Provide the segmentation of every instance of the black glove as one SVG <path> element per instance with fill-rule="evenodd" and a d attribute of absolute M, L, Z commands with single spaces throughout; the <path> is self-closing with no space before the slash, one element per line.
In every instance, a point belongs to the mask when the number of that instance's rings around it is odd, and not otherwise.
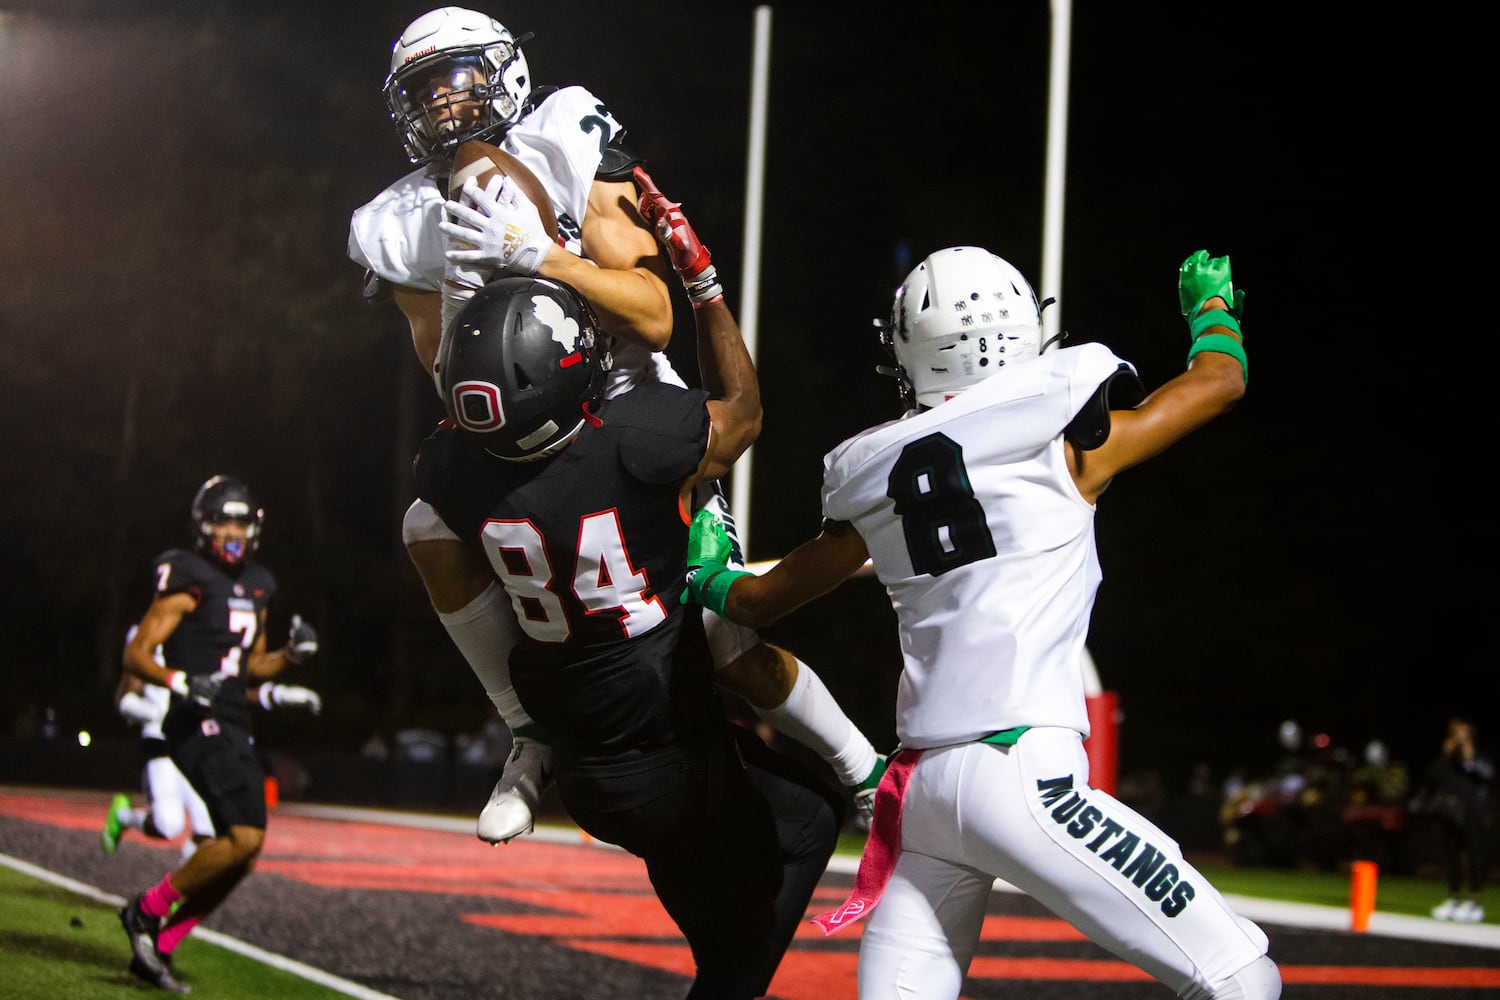
<path fill-rule="evenodd" d="M 315 629 L 298 615 L 292 615 L 288 639 L 285 649 L 285 657 L 294 665 L 300 664 L 318 652 L 319 644 Z"/>
<path fill-rule="evenodd" d="M 188 681 L 188 700 L 191 705 L 204 709 L 210 708 L 217 697 L 227 675 L 217 672 L 212 674 L 192 676 Z"/>

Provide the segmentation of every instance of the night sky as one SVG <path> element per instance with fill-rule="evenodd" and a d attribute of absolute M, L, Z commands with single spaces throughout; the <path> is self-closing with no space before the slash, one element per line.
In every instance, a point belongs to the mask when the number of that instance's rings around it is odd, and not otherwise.
<path fill-rule="evenodd" d="M 1045 4 L 933 3 L 894 19 L 803 4 L 774 8 L 758 356 L 767 419 L 754 453 L 752 559 L 773 559 L 816 531 L 822 455 L 846 436 L 897 413 L 871 326 L 911 263 L 943 245 L 981 244 L 1007 257 L 1058 303 L 1070 343 L 1101 341 L 1135 364 L 1150 388 L 1180 372 L 1188 340 L 1176 303 L 1176 267 L 1197 248 L 1233 257 L 1252 378 L 1242 406 L 1162 457 L 1121 476 L 1099 504 L 1098 529 L 1104 576 L 1089 641 L 1105 686 L 1121 693 L 1125 767 L 1268 761 L 1285 717 L 1355 750 L 1374 737 L 1417 765 L 1431 755 L 1448 713 L 1473 712 L 1486 745 L 1500 728 L 1486 656 L 1492 534 L 1475 458 L 1483 444 L 1484 356 L 1463 358 L 1469 336 L 1488 336 L 1493 182 L 1481 177 L 1494 127 L 1468 26 L 1372 19 L 1369 5 L 1324 5 L 1311 15 L 1278 5 L 1082 5 L 1074 13 L 1062 288 L 1040 284 L 1050 11 Z M 379 93 L 393 39 L 427 4 L 191 4 L 72 1 L 0 5 L 0 197 L 0 323 L 8 356 L 0 400 L 13 440 L 0 502 L 0 547 L 10 567 L 2 634 L 24 679 L 0 709 L 71 693 L 108 707 L 97 665 L 112 599 L 126 617 L 140 613 L 139 578 L 157 550 L 186 542 L 186 507 L 198 482 L 221 470 L 248 478 L 271 512 L 263 558 L 324 627 L 325 651 L 307 682 L 339 695 L 350 732 L 378 716 L 387 650 L 372 615 L 398 601 L 417 622 L 427 610 L 399 551 L 400 459 L 437 417 L 395 312 L 359 301 L 359 269 L 343 255 L 349 212 L 409 169 Z M 520 34 L 537 83 L 585 84 L 605 101 L 713 252 L 733 305 L 740 299 L 752 5 L 516 3 L 489 9 Z M 847 593 L 799 613 L 815 665 L 879 744 L 886 737 L 895 640 L 880 592 L 856 581 Z M 418 681 L 399 705 L 479 694 L 439 632 L 427 656 L 452 685 Z M 690 320 L 670 354 L 695 381 Z M 137 398 L 128 462 L 121 457 L 123 398 Z M 112 536 L 118 565 L 97 557 Z"/>

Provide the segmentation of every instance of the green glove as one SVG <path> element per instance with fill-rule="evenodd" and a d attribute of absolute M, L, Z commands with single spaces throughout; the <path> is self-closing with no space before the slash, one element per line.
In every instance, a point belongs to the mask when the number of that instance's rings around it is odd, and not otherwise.
<path fill-rule="evenodd" d="M 711 561 L 726 563 L 732 553 L 732 544 L 720 518 L 713 512 L 706 508 L 697 512 L 690 524 L 686 561 L 689 567 L 699 566 Z"/>
<path fill-rule="evenodd" d="M 1187 357 L 1189 364 L 1198 353 L 1206 351 L 1228 354 L 1239 361 L 1248 384 L 1248 364 L 1243 344 L 1237 337 L 1241 333 L 1239 321 L 1243 311 L 1245 292 L 1233 289 L 1229 256 L 1210 258 L 1206 250 L 1199 250 L 1185 260 L 1179 271 L 1179 301 L 1183 316 L 1188 321 L 1191 344 Z M 1215 309 L 1200 313 L 1204 301 L 1217 295 L 1229 305 L 1228 311 Z M 1235 336 L 1222 333 L 1208 334 L 1207 330 L 1215 327 L 1232 330 Z"/>
<path fill-rule="evenodd" d="M 1183 316 L 1191 325 L 1205 299 L 1216 296 L 1222 297 L 1229 306 L 1229 312 L 1238 323 L 1242 315 L 1244 304 L 1244 292 L 1235 290 L 1232 285 L 1230 260 L 1229 256 L 1210 258 L 1206 250 L 1199 250 L 1185 260 L 1179 271 L 1179 301 Z"/>
<path fill-rule="evenodd" d="M 703 509 L 695 515 L 690 525 L 687 555 L 687 588 L 679 598 L 683 604 L 696 603 L 722 616 L 730 587 L 737 578 L 753 574 L 728 569 L 725 562 L 732 553 L 732 545 L 721 521 L 711 510 Z"/>

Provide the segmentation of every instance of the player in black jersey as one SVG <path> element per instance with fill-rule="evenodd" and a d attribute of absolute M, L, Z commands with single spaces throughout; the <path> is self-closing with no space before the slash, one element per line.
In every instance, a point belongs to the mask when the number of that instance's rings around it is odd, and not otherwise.
<path fill-rule="evenodd" d="M 500 277 L 478 291 L 456 320 L 438 356 L 437 373 L 449 421 L 423 444 L 415 469 L 417 490 L 460 538 L 476 547 L 508 595 L 525 635 L 509 658 L 512 683 L 531 716 L 550 731 L 562 804 L 584 831 L 642 857 L 659 899 L 683 932 L 693 952 L 697 974 L 689 997 L 748 998 L 764 995 L 835 845 L 844 806 L 835 792 L 725 716 L 699 609 L 681 603 L 693 486 L 723 476 L 759 433 L 761 408 L 754 368 L 707 257 L 680 211 L 658 193 L 643 195 L 641 209 L 664 241 L 694 301 L 703 391 L 647 380 L 609 399 L 604 396 L 611 346 L 587 302 L 571 287 L 543 277 Z"/>
<path fill-rule="evenodd" d="M 174 693 L 162 729 L 172 760 L 206 804 L 216 835 L 164 879 L 133 897 L 119 913 L 133 949 L 131 972 L 165 990 L 188 992 L 169 968 L 171 952 L 201 919 L 213 911 L 248 874 L 263 842 L 267 818 L 264 775 L 253 747 L 248 688 L 313 655 L 318 647 L 315 630 L 296 617 L 286 646 L 273 652 L 266 651 L 266 613 L 277 587 L 273 573 L 253 560 L 265 515 L 244 483 L 228 476 L 214 476 L 200 487 L 190 508 L 195 537 L 192 551 L 174 548 L 158 556 L 154 565 L 154 598 L 124 649 L 124 670 Z M 155 659 L 158 646 L 165 666 Z"/>

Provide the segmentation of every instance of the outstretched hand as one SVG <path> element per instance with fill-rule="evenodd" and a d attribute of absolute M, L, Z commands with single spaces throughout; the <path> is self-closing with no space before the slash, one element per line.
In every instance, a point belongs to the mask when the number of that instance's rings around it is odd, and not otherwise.
<path fill-rule="evenodd" d="M 1188 325 L 1191 344 L 1186 361 L 1191 364 L 1195 356 L 1204 352 L 1227 354 L 1238 361 L 1248 385 L 1248 362 L 1242 339 L 1240 320 L 1243 312 L 1245 293 L 1232 287 L 1230 259 L 1227 255 L 1211 258 L 1206 250 L 1199 250 L 1188 257 L 1180 267 L 1178 285 L 1180 307 Z M 1216 298 L 1222 300 L 1226 306 L 1207 308 L 1206 304 Z"/>
<path fill-rule="evenodd" d="M 1217 296 L 1224 300 L 1231 315 L 1238 321 L 1242 316 L 1245 292 L 1233 289 L 1230 259 L 1228 255 L 1210 258 L 1207 250 L 1199 250 L 1188 257 L 1180 267 L 1178 284 L 1179 302 L 1182 314 L 1190 323 L 1198 314 L 1207 299 Z"/>
<path fill-rule="evenodd" d="M 681 210 L 681 205 L 668 199 L 656 186 L 654 181 L 644 169 L 638 166 L 633 169 L 634 180 L 640 189 L 639 210 L 651 226 L 667 251 L 673 266 L 694 302 L 706 302 L 722 294 L 722 288 L 717 281 L 716 269 L 711 263 L 711 254 L 701 242 Z"/>
<path fill-rule="evenodd" d="M 516 275 L 534 276 L 554 243 L 547 233 L 538 210 L 522 190 L 516 178 L 496 176 L 484 189 L 472 177 L 465 181 L 458 199 L 447 201 L 444 206 L 445 215 L 438 226 L 452 241 L 445 255 L 448 262 L 457 265 L 499 268 Z"/>

